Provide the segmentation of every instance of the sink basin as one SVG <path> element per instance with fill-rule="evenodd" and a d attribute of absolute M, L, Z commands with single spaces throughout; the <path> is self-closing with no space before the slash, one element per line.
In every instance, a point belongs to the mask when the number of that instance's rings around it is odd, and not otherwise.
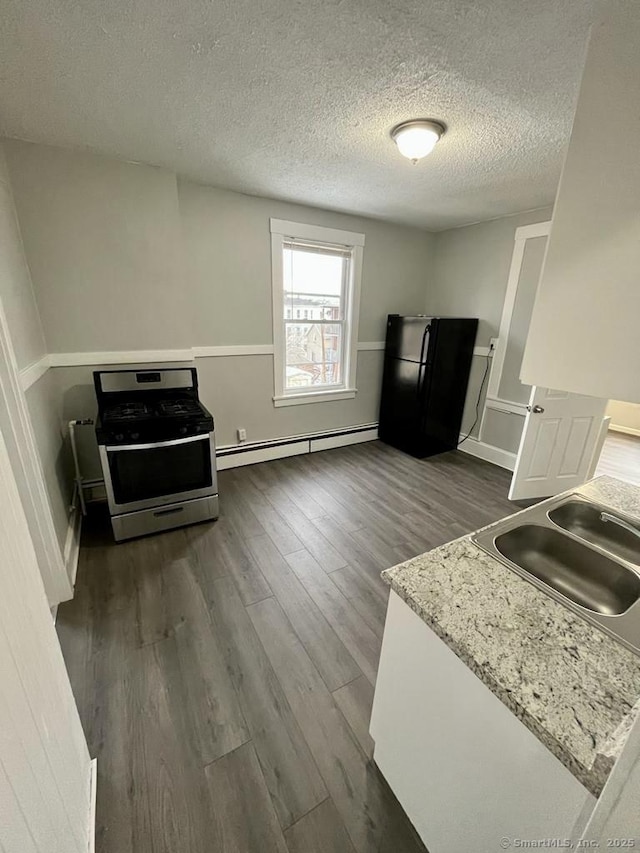
<path fill-rule="evenodd" d="M 543 502 L 476 533 L 470 538 L 476 545 L 543 592 L 640 655 L 640 539 L 613 521 L 602 522 L 602 511 L 640 530 L 640 520 L 629 518 L 580 494 L 570 494 Z"/>
<path fill-rule="evenodd" d="M 611 521 L 602 521 L 600 514 L 604 511 L 624 522 L 624 518 L 604 507 L 581 500 L 574 499 L 560 505 L 549 511 L 548 516 L 555 524 L 586 541 L 592 543 L 629 562 L 640 565 L 640 538 L 625 528 Z"/>
<path fill-rule="evenodd" d="M 627 611 L 640 597 L 640 577 L 634 571 L 622 564 L 552 528 L 534 524 L 523 524 L 495 537 L 495 546 L 499 553 L 516 565 L 575 603 L 593 612 L 608 615 L 618 615 Z"/>

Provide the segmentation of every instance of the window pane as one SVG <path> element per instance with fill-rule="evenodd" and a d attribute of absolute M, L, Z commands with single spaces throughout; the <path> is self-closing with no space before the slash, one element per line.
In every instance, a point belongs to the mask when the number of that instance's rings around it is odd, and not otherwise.
<path fill-rule="evenodd" d="M 342 289 L 348 258 L 317 253 L 307 250 L 301 251 L 294 248 L 283 248 L 284 305 L 284 318 L 336 320 L 342 319 Z"/>
<path fill-rule="evenodd" d="M 292 389 L 316 386 L 330 386 L 342 383 L 342 326 L 338 324 L 289 323 L 285 324 L 285 389 Z"/>

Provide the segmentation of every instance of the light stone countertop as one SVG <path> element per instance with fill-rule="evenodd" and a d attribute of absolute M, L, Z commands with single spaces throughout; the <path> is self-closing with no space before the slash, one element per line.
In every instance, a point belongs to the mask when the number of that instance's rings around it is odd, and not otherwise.
<path fill-rule="evenodd" d="M 636 714 L 640 711 L 640 657 L 548 596 L 475 545 L 467 535 L 383 572 L 382 577 L 395 591 L 517 717 L 521 720 L 591 793 L 598 797 L 626 740 Z M 569 493 L 579 493 L 640 519 L 640 487 L 602 476 Z"/>

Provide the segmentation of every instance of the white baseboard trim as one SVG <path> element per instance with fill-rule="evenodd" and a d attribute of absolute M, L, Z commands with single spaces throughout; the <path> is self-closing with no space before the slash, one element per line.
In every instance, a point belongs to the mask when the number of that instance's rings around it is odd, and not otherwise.
<path fill-rule="evenodd" d="M 309 442 L 299 442 L 290 444 L 244 451 L 233 455 L 217 457 L 216 466 L 219 471 L 288 457 L 296 455 L 301 455 L 309 453 Z"/>
<path fill-rule="evenodd" d="M 481 442 L 474 438 L 470 437 L 460 444 L 458 449 L 466 453 L 494 464 L 511 471 L 515 469 L 516 454 L 488 444 Z M 461 434 L 461 439 L 465 436 Z"/>
<path fill-rule="evenodd" d="M 90 770 L 90 801 L 89 824 L 88 853 L 95 853 L 96 808 L 97 796 L 97 758 L 91 759 Z"/>
<path fill-rule="evenodd" d="M 328 436 L 323 438 L 313 439 L 310 442 L 310 452 L 316 452 L 354 444 L 369 442 L 378 439 L 378 431 L 377 426 L 370 429 L 355 433 L 337 436 Z"/>
<path fill-rule="evenodd" d="M 640 436 L 640 429 L 637 429 L 611 423 L 608 428 L 609 430 L 629 435 L 636 436 Z"/>
<path fill-rule="evenodd" d="M 70 513 L 63 555 L 63 560 L 66 571 L 71 583 L 74 587 L 78 568 L 82 519 L 82 514 L 77 504 L 77 496 L 74 501 L 74 506 Z"/>
<path fill-rule="evenodd" d="M 49 355 L 43 355 L 41 358 L 27 367 L 20 370 L 20 379 L 22 387 L 25 391 L 33 385 L 46 373 L 50 366 L 50 359 Z"/>
<path fill-rule="evenodd" d="M 294 436 L 262 442 L 257 442 L 252 445 L 231 445 L 217 448 L 216 461 L 218 471 L 296 455 L 303 455 L 313 452 L 374 440 L 378 438 L 377 424 L 366 424 L 359 426 L 330 431 Z"/>

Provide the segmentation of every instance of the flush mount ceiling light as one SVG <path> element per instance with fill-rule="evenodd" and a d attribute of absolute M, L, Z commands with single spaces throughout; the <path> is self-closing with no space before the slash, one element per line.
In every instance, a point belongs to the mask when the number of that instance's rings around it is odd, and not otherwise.
<path fill-rule="evenodd" d="M 396 143 L 401 154 L 415 163 L 420 159 L 428 155 L 433 149 L 445 131 L 445 126 L 439 122 L 427 119 L 415 119 L 400 123 L 391 130 L 391 137 Z"/>

